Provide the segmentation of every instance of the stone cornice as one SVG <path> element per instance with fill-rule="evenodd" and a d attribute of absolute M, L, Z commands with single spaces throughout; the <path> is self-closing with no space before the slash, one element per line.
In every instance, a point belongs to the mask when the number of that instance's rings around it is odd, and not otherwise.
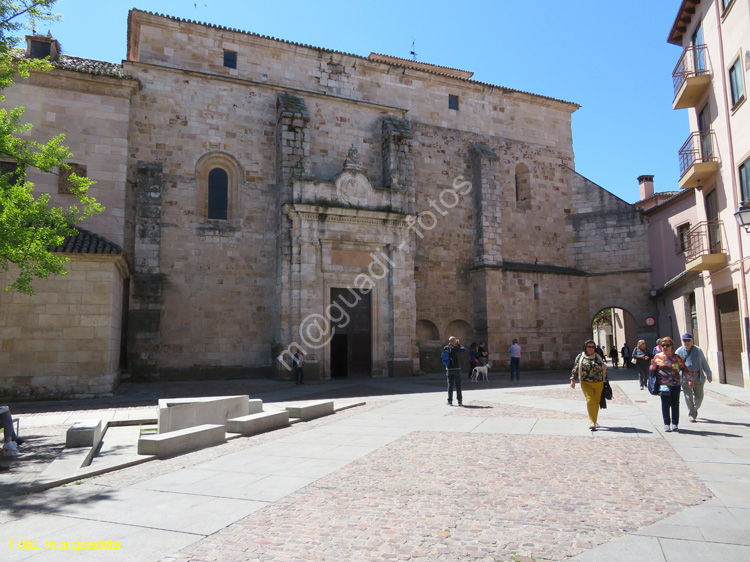
<path fill-rule="evenodd" d="M 416 220 L 416 216 L 407 214 L 392 212 L 340 207 L 331 207 L 316 205 L 296 203 L 287 203 L 282 206 L 285 213 L 291 217 L 296 216 L 309 220 L 348 223 L 406 226 L 412 220 Z"/>

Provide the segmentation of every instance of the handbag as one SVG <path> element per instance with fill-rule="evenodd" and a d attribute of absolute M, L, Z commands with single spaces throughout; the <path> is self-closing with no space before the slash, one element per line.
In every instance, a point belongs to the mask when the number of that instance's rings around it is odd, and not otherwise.
<path fill-rule="evenodd" d="M 633 364 L 637 364 L 637 358 L 634 356 L 633 356 L 630 362 Z"/>
<path fill-rule="evenodd" d="M 659 395 L 659 384 L 657 374 L 651 371 L 650 370 L 648 380 L 648 390 L 651 395 Z"/>
<path fill-rule="evenodd" d="M 607 407 L 606 400 L 613 400 L 613 394 L 612 389 L 608 381 L 606 379 L 603 385 L 602 392 L 599 405 L 600 409 L 606 409 Z"/>

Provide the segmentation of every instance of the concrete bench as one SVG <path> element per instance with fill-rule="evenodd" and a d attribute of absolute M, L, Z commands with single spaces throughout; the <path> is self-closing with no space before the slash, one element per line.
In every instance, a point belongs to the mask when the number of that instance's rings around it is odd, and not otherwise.
<path fill-rule="evenodd" d="M 227 420 L 226 430 L 230 433 L 239 433 L 245 435 L 255 434 L 288 426 L 289 424 L 289 412 L 285 410 L 262 412 Z"/>
<path fill-rule="evenodd" d="M 286 408 L 291 418 L 298 418 L 304 421 L 328 415 L 334 413 L 334 405 L 333 401 L 316 401 L 312 402 L 307 402 L 292 406 L 287 406 Z"/>
<path fill-rule="evenodd" d="M 227 419 L 247 415 L 262 410 L 262 400 L 250 400 L 247 395 L 238 395 L 236 396 L 202 397 L 188 398 L 160 399 L 158 403 L 159 408 L 158 429 L 160 434 L 193 427 L 204 424 L 225 424 Z"/>
<path fill-rule="evenodd" d="M 225 426 L 216 424 L 204 424 L 193 427 L 157 434 L 141 436 L 138 441 L 138 454 L 163 456 L 192 451 L 216 444 L 224 443 L 226 439 Z"/>
<path fill-rule="evenodd" d="M 101 419 L 88 419 L 77 421 L 66 431 L 66 448 L 91 447 L 97 447 L 102 438 L 102 424 Z"/>

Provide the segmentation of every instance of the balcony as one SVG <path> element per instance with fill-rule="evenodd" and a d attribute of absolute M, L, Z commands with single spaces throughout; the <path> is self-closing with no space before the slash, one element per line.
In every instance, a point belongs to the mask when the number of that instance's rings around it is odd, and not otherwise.
<path fill-rule="evenodd" d="M 706 45 L 693 45 L 685 49 L 677 65 L 672 73 L 675 97 L 673 104 L 673 109 L 696 107 L 710 86 L 712 74 Z"/>
<path fill-rule="evenodd" d="M 726 248 L 724 242 L 724 232 L 722 220 L 700 222 L 687 233 L 685 254 L 686 260 L 686 270 L 693 271 L 713 270 L 725 266 L 727 262 Z"/>
<path fill-rule="evenodd" d="M 719 168 L 719 164 L 717 155 L 715 134 L 713 130 L 709 130 L 692 133 L 679 152 L 680 172 L 679 189 L 705 186 L 717 175 Z"/>

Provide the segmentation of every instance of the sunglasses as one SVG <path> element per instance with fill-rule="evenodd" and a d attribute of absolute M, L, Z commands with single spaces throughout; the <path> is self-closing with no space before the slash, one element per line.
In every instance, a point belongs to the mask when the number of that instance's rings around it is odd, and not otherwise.
<path fill-rule="evenodd" d="M 662 347 L 665 348 L 669 348 L 674 347 L 670 344 L 662 344 Z"/>

